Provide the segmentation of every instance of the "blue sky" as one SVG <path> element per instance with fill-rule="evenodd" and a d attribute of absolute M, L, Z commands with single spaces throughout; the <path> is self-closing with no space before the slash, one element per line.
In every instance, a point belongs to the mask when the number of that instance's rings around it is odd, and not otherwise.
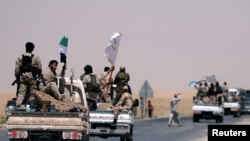
<path fill-rule="evenodd" d="M 122 32 L 123 34 L 115 65 L 116 69 L 113 75 L 118 71 L 120 66 L 125 66 L 131 77 L 130 85 L 135 92 L 139 91 L 146 79 L 152 87 L 164 90 L 183 90 L 190 89 L 188 85 L 190 81 L 195 80 L 204 79 L 204 75 L 216 75 L 219 82 L 227 81 L 230 87 L 237 87 L 250 88 L 249 66 L 250 54 L 250 1 L 244 0 L 202 0 L 159 0 L 155 1 L 135 0 L 118 1 L 116 0 L 76 0 L 72 1 L 64 0 L 44 0 L 39 2 L 30 0 L 15 1 L 1 0 L 0 5 L 0 36 L 1 40 L 0 45 L 1 49 L 0 56 L 0 60 L 2 65 L 0 87 L 1 92 L 11 91 L 15 92 L 15 87 L 11 86 L 12 81 L 15 79 L 14 74 L 15 59 L 25 51 L 25 42 L 32 41 L 36 46 L 34 52 L 42 58 L 43 70 L 47 67 L 49 60 L 54 59 L 59 60 L 59 51 L 58 44 L 62 36 L 69 36 L 67 72 L 69 76 L 71 68 L 75 69 L 75 75 L 78 79 L 83 72 L 83 67 L 87 64 L 91 64 L 94 69 L 94 73 L 102 72 L 104 67 L 110 65 L 104 55 L 104 50 L 108 44 L 110 38 L 114 32 Z M 58 72 L 60 71 L 61 63 L 58 68 Z"/>

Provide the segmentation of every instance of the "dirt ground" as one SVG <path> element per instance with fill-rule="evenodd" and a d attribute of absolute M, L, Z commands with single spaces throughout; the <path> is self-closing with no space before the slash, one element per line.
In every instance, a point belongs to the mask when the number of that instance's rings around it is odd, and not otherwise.
<path fill-rule="evenodd" d="M 170 101 L 172 98 L 174 93 L 181 93 L 182 95 L 182 100 L 179 104 L 179 108 L 180 116 L 191 115 L 192 111 L 191 109 L 192 105 L 192 98 L 195 94 L 196 93 L 195 90 L 179 91 L 165 91 L 157 89 L 153 89 L 154 96 L 153 98 L 149 98 L 146 100 L 150 100 L 153 106 L 154 106 L 153 117 L 162 117 L 167 116 L 169 115 L 169 111 Z M 5 115 L 5 103 L 16 95 L 13 93 L 4 92 L 0 92 L 1 99 L 0 100 L 0 119 L 4 119 Z M 140 109 L 141 108 L 137 107 L 137 112 L 135 112 L 136 116 L 136 118 L 141 118 L 140 111 Z M 139 98 L 139 97 L 138 93 L 133 93 L 133 99 Z"/>

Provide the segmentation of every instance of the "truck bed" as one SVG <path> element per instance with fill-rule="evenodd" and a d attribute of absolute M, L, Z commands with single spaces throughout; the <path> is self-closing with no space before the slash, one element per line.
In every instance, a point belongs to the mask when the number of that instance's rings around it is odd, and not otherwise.
<path fill-rule="evenodd" d="M 194 104 L 192 108 L 193 114 L 193 122 L 199 122 L 200 119 L 207 119 L 205 120 L 215 119 L 217 123 L 222 123 L 223 121 L 224 109 L 222 105 L 220 106 L 217 104 Z"/>
<path fill-rule="evenodd" d="M 65 130 L 72 130 L 72 129 L 81 131 L 86 129 L 87 125 L 88 124 L 82 121 L 87 121 L 87 115 L 82 115 L 80 119 L 80 117 L 79 113 L 73 112 L 30 112 L 18 111 L 14 111 L 12 112 L 11 112 L 7 122 L 6 128 L 9 129 L 24 129 L 35 130 L 39 129 L 50 130 L 56 130 L 60 129 Z"/>

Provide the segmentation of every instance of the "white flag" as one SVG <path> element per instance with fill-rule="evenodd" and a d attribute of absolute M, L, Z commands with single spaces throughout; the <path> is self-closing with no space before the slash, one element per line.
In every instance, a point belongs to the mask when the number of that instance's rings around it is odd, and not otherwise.
<path fill-rule="evenodd" d="M 218 80 L 216 80 L 216 76 L 214 75 L 210 75 L 212 76 L 204 76 L 208 82 L 213 83 L 214 83 Z"/>
<path fill-rule="evenodd" d="M 122 34 L 123 33 L 116 33 L 118 32 L 114 33 L 112 37 L 111 36 L 110 41 L 104 52 L 104 54 L 108 59 L 109 62 L 113 65 L 115 65 L 116 58 L 118 51 L 118 49 L 119 47 Z"/>

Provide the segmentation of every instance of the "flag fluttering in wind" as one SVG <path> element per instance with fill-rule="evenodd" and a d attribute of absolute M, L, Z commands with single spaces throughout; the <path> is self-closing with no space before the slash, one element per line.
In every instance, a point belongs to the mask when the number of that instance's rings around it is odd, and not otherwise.
<path fill-rule="evenodd" d="M 210 75 L 212 76 L 204 76 L 207 81 L 211 83 L 215 83 L 217 80 L 216 81 L 216 76 L 214 75 Z"/>
<path fill-rule="evenodd" d="M 197 83 L 199 81 L 196 80 L 194 80 L 190 82 L 188 86 L 190 87 L 194 87 Z"/>
<path fill-rule="evenodd" d="M 188 86 L 191 87 L 195 87 L 195 85 L 197 85 L 199 83 L 206 82 L 206 80 L 194 80 L 190 82 L 189 82 Z"/>
<path fill-rule="evenodd" d="M 119 33 L 117 32 L 115 33 L 111 36 L 110 41 L 108 45 L 105 50 L 104 54 L 108 59 L 109 62 L 113 65 L 115 65 L 116 58 L 118 51 L 118 49 L 119 47 L 122 34 L 123 33 Z"/>
<path fill-rule="evenodd" d="M 61 38 L 59 45 L 60 56 L 60 60 L 61 62 L 66 64 L 66 58 L 67 54 L 66 56 L 67 52 L 68 42 L 68 38 L 64 36 L 64 37 Z"/>

